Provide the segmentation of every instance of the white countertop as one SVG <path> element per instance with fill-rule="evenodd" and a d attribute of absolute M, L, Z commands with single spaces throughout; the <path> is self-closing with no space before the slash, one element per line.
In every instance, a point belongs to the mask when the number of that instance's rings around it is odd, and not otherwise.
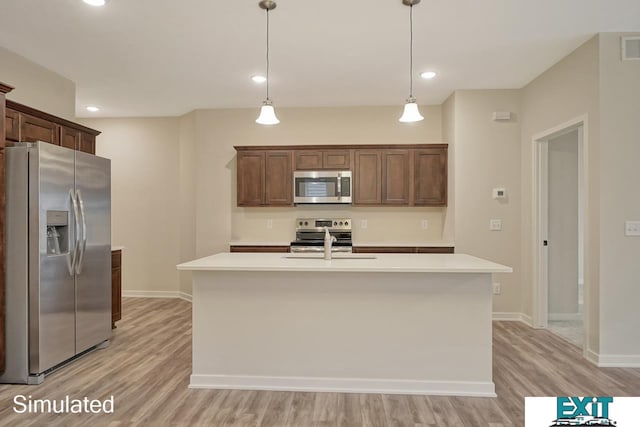
<path fill-rule="evenodd" d="M 512 268 L 465 254 L 380 254 L 370 255 L 360 254 L 335 256 L 332 261 L 326 261 L 320 256 L 314 258 L 307 254 L 263 253 L 221 253 L 177 265 L 178 270 L 197 271 L 272 271 L 313 272 L 409 272 L 432 273 L 508 273 L 513 272 Z"/>
<path fill-rule="evenodd" d="M 360 247 L 453 247 L 456 245 L 451 242 L 436 241 L 432 242 L 386 242 L 363 242 L 353 241 L 353 246 Z M 229 246 L 289 246 L 291 242 L 289 241 L 230 241 Z"/>

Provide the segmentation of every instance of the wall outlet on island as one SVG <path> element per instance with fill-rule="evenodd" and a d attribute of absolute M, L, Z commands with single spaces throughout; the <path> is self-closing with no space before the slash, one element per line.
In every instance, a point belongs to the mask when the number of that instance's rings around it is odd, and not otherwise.
<path fill-rule="evenodd" d="M 271 219 L 267 219 L 266 224 L 267 229 L 272 229 L 273 227 L 273 220 Z"/>
<path fill-rule="evenodd" d="M 424 229 L 428 229 L 428 221 L 427 219 L 423 219 L 421 222 L 421 228 Z"/>
<path fill-rule="evenodd" d="M 497 282 L 494 282 L 493 285 L 493 293 L 494 295 L 498 295 L 501 294 L 501 284 Z"/>
<path fill-rule="evenodd" d="M 368 226 L 368 221 L 366 219 L 362 219 L 360 222 L 360 228 L 362 229 L 366 229 Z"/>

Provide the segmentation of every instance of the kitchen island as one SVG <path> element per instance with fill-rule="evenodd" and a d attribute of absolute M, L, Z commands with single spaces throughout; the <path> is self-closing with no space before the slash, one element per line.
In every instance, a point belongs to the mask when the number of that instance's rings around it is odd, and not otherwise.
<path fill-rule="evenodd" d="M 492 374 L 492 273 L 509 273 L 511 268 L 464 254 L 356 254 L 327 261 L 309 256 L 275 253 L 222 253 L 178 265 L 178 270 L 193 271 L 193 361 L 190 388 L 332 391 L 346 392 L 458 395 L 463 396 L 495 396 Z"/>

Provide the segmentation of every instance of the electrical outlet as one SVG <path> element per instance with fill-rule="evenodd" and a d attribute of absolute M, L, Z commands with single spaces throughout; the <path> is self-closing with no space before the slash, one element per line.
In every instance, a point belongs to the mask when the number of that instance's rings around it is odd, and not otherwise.
<path fill-rule="evenodd" d="M 497 295 L 501 294 L 501 284 L 497 282 L 494 282 L 493 285 L 493 294 Z"/>
<path fill-rule="evenodd" d="M 366 219 L 362 219 L 360 222 L 360 228 L 363 229 L 367 229 L 368 225 L 368 221 Z"/>
<path fill-rule="evenodd" d="M 493 231 L 501 231 L 502 229 L 502 220 L 500 219 L 491 219 L 490 222 L 490 230 Z"/>
<path fill-rule="evenodd" d="M 272 229 L 273 227 L 273 220 L 271 219 L 267 219 L 266 223 L 266 227 L 269 229 Z"/>
<path fill-rule="evenodd" d="M 428 221 L 427 219 L 423 219 L 421 222 L 421 228 L 424 229 L 428 229 Z"/>
<path fill-rule="evenodd" d="M 626 221 L 625 224 L 625 235 L 628 236 L 640 236 L 640 221 Z"/>

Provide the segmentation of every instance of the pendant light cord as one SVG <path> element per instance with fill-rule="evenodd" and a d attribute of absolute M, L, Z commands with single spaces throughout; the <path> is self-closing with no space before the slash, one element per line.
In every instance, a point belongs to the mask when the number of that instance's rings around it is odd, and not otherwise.
<path fill-rule="evenodd" d="M 269 11 L 267 8 L 266 13 L 266 28 L 267 32 L 266 39 L 266 80 L 267 78 L 266 85 L 266 100 L 269 101 L 269 70 L 270 66 L 269 59 Z"/>
<path fill-rule="evenodd" d="M 410 8 L 410 98 L 413 98 L 413 83 L 412 79 L 413 75 L 413 5 L 411 5 Z"/>

